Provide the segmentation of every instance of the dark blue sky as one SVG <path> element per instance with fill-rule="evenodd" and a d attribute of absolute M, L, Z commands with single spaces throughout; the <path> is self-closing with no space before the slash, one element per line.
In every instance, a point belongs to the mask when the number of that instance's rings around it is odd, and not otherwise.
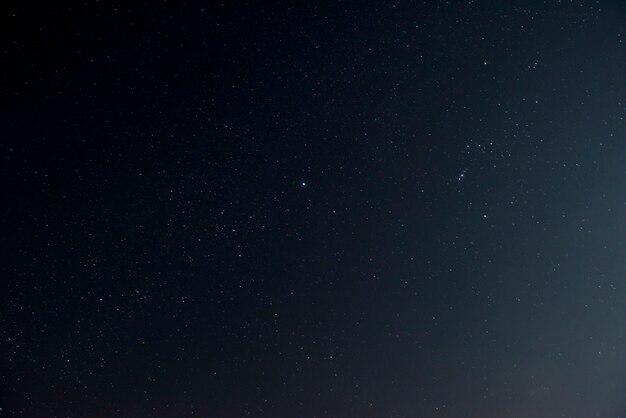
<path fill-rule="evenodd" d="M 537 417 L 613 418 L 626 415 L 626 5 L 619 1 L 547 1 L 265 2 L 86 1 L 36 6 L 16 2 L 3 7 L 1 49 L 1 189 L 0 417 Z"/>

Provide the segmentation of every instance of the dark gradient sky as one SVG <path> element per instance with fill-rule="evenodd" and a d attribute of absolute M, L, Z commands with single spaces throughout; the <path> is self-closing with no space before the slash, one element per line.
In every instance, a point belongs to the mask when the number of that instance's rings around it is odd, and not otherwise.
<path fill-rule="evenodd" d="M 454 417 L 613 418 L 626 415 L 626 3 L 622 1 L 348 1 L 320 2 L 270 1 L 226 2 L 100 0 L 32 5 L 20 2 L 2 6 L 0 62 L 1 92 L 0 405 L 0 417 Z"/>

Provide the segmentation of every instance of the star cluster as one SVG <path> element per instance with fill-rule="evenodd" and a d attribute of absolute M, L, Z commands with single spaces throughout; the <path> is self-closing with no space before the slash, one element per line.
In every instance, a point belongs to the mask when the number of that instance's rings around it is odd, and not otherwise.
<path fill-rule="evenodd" d="M 1 56 L 3 126 L 0 222 L 3 288 L 0 299 L 0 416 L 14 417 L 513 417 L 610 417 L 626 415 L 626 80 L 626 9 L 621 1 L 553 1 L 259 2 L 90 1 L 43 5 L 12 4 L 5 7 Z"/>

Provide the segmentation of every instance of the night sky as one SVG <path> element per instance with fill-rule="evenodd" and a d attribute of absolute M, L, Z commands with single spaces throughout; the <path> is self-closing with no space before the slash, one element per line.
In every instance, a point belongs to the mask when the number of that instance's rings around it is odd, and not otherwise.
<path fill-rule="evenodd" d="M 0 29 L 0 199 L 0 416 L 33 418 L 184 417 L 398 417 L 617 418 L 626 412 L 626 1 L 238 1 L 91 1 L 4 4 Z"/>

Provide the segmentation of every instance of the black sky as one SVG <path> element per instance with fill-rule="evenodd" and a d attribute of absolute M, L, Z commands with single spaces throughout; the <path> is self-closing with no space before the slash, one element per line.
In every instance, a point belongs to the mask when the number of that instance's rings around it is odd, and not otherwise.
<path fill-rule="evenodd" d="M 44 6 L 19 2 L 2 6 L 0 62 L 1 173 L 0 416 L 13 417 L 611 417 L 626 416 L 626 5 L 621 1 L 363 1 L 283 2 L 103 1 L 51 2 Z"/>

